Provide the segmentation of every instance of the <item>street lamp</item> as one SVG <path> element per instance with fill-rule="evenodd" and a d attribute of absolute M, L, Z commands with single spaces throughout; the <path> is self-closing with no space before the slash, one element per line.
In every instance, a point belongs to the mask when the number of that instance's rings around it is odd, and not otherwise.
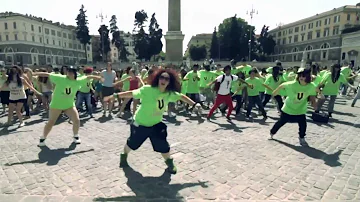
<path fill-rule="evenodd" d="M 103 61 L 105 64 L 105 54 L 104 41 L 104 37 L 105 31 L 99 34 L 101 34 L 100 36 L 102 47 L 102 55 Z M 96 16 L 96 18 L 100 18 L 101 22 L 101 26 L 103 24 L 103 20 L 106 19 L 107 19 L 107 15 L 104 16 L 102 12 L 100 14 Z"/>
<path fill-rule="evenodd" d="M 249 35 L 249 62 L 251 62 L 251 44 L 252 30 L 251 28 L 252 20 L 255 14 L 257 15 L 258 13 L 258 11 L 253 8 L 253 5 L 252 8 L 250 11 L 247 11 L 247 15 L 250 15 L 250 20 Z"/>

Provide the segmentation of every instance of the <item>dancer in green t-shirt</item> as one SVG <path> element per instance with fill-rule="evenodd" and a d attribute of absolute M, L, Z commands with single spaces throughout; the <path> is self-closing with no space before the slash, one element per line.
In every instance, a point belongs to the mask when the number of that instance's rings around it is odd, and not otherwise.
<path fill-rule="evenodd" d="M 300 145 L 305 146 L 309 145 L 305 140 L 307 125 L 306 116 L 308 101 L 310 101 L 313 107 L 316 108 L 317 104 L 316 96 L 318 92 L 322 100 L 324 97 L 314 83 L 311 82 L 311 70 L 309 69 L 300 68 L 296 80 L 283 83 L 272 93 L 274 96 L 278 95 L 281 90 L 285 89 L 287 97 L 281 110 L 281 114 L 280 118 L 274 125 L 270 131 L 271 139 L 275 135 L 280 128 L 289 122 L 293 122 L 298 123 L 299 127 L 299 139 Z"/>
<path fill-rule="evenodd" d="M 45 141 L 56 121 L 62 112 L 63 112 L 69 117 L 72 122 L 73 127 L 74 141 L 77 145 L 81 143 L 78 132 L 80 125 L 80 121 L 78 112 L 75 106 L 75 97 L 77 92 L 81 87 L 86 85 L 89 79 L 101 79 L 101 77 L 93 76 L 91 75 L 78 77 L 76 68 L 71 66 L 69 67 L 66 66 L 66 74 L 64 75 L 41 72 L 34 73 L 34 76 L 49 77 L 51 82 L 56 85 L 53 93 L 53 97 L 50 104 L 49 114 L 49 118 L 47 123 L 44 128 L 43 134 L 40 138 L 39 146 L 46 146 Z"/>
<path fill-rule="evenodd" d="M 166 124 L 162 122 L 163 114 L 165 112 L 169 102 L 175 102 L 180 100 L 192 106 L 196 104 L 190 98 L 180 93 L 181 87 L 176 73 L 169 69 L 161 69 L 156 72 L 152 80 L 149 84 L 135 90 L 119 93 L 118 96 L 122 98 L 128 98 L 140 99 L 141 103 L 134 116 L 134 120 L 130 127 L 130 135 L 124 148 L 124 152 L 120 156 L 120 167 L 128 167 L 127 156 L 131 150 L 136 150 L 144 143 L 147 138 L 150 138 L 154 151 L 161 153 L 168 167 L 167 171 L 174 174 L 178 171 L 170 155 L 170 147 L 167 138 L 167 128 Z M 198 104 L 197 108 L 199 108 Z"/>

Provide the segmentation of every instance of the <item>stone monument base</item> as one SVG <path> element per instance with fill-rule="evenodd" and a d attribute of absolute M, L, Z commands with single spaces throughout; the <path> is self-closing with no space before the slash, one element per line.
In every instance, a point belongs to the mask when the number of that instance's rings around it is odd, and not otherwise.
<path fill-rule="evenodd" d="M 181 31 L 168 31 L 165 36 L 166 42 L 166 60 L 169 61 L 174 62 L 178 62 L 183 61 L 183 44 L 184 36 Z"/>

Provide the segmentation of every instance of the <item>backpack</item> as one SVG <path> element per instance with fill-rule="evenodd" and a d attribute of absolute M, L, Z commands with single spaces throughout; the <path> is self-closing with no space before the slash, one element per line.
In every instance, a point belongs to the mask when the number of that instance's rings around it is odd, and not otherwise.
<path fill-rule="evenodd" d="M 225 75 L 224 74 L 221 80 L 221 82 L 216 81 L 215 86 L 214 84 L 213 90 L 216 92 L 218 92 L 219 89 L 221 84 L 223 83 L 225 79 Z M 231 75 L 231 79 L 233 82 L 233 75 Z"/>

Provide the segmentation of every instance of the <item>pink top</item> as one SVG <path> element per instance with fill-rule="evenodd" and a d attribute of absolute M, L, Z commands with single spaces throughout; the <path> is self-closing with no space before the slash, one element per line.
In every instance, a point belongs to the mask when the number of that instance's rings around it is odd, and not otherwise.
<path fill-rule="evenodd" d="M 139 83 L 138 78 L 131 78 L 130 81 L 130 89 L 128 90 L 133 90 L 138 89 L 139 85 Z"/>

